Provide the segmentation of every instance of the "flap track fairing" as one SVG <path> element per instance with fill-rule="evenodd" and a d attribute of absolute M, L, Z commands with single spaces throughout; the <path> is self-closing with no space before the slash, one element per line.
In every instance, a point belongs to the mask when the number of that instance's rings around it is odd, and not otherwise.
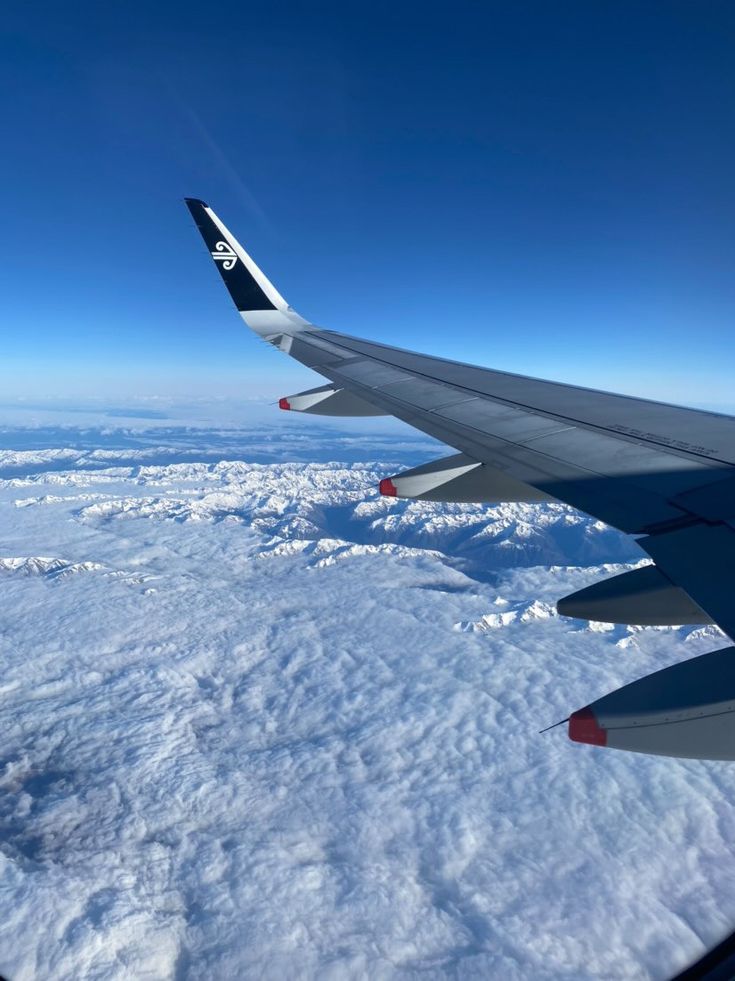
<path fill-rule="evenodd" d="M 359 417 L 387 415 L 386 412 L 375 407 L 358 396 L 345 389 L 337 388 L 333 385 L 325 385 L 293 395 L 279 399 L 279 407 L 284 410 L 288 410 L 326 416 Z"/>
<path fill-rule="evenodd" d="M 573 741 L 625 750 L 673 757 L 710 760 L 735 760 L 735 648 L 729 647 L 670 666 L 627 685 L 572 714 L 569 720 L 569 736 Z"/>
<path fill-rule="evenodd" d="M 713 622 L 709 615 L 696 604 L 684 590 L 674 584 L 654 565 L 646 565 L 593 584 L 558 601 L 557 610 L 560 615 L 609 623 L 646 626 L 687 625 L 709 624 Z"/>
<path fill-rule="evenodd" d="M 420 466 L 380 481 L 380 493 L 386 496 L 441 502 L 472 503 L 537 502 L 555 500 L 544 493 L 500 471 L 460 453 Z"/>

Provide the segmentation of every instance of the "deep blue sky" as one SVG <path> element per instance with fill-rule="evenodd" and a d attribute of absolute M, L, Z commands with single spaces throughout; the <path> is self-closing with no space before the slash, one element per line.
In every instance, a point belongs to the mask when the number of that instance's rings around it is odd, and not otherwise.
<path fill-rule="evenodd" d="M 280 394 L 312 383 L 313 376 L 260 345 L 242 329 L 180 199 L 200 195 L 216 209 L 296 309 L 324 326 L 497 367 L 677 401 L 735 405 L 735 8 L 731 2 L 407 3 L 33 3 L 4 8 L 0 54 L 0 92 L 4 202 L 2 243 L 3 365 L 0 381 L 5 395 Z"/>

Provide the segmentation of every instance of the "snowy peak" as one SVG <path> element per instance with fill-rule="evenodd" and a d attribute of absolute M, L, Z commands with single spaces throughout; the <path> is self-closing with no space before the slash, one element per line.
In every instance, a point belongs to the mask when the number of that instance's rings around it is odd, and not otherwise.
<path fill-rule="evenodd" d="M 26 576 L 41 576 L 48 579 L 63 578 L 67 576 L 104 570 L 106 566 L 96 562 L 70 562 L 59 558 L 39 556 L 32 556 L 28 557 L 0 557 L 0 574 Z"/>

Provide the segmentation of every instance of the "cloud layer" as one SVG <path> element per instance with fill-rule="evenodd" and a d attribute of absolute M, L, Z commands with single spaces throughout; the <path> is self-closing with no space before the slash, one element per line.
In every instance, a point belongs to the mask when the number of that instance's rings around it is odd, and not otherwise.
<path fill-rule="evenodd" d="M 731 889 L 735 778 L 728 764 L 684 762 L 615 753 L 568 743 L 562 727 L 540 736 L 537 731 L 607 691 L 673 661 L 724 645 L 717 630 L 616 628 L 561 620 L 553 611 L 556 598 L 640 558 L 632 542 L 565 508 L 552 506 L 450 507 L 378 499 L 373 487 L 392 465 L 153 461 L 147 449 L 107 450 L 103 460 L 61 446 L 15 454 L 0 486 L 1 677 L 0 867 L 5 913 L 0 924 L 0 972 L 9 977 L 394 977 L 615 978 L 670 975 L 733 925 L 735 904 Z"/>

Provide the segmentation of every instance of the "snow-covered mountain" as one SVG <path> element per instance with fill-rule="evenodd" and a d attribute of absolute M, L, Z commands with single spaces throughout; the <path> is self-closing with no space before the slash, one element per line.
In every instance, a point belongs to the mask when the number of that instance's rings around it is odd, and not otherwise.
<path fill-rule="evenodd" d="M 0 873 L 5 902 L 0 925 L 0 973 L 11 978 L 236 977 L 666 977 L 733 925 L 735 913 L 731 882 L 731 830 L 735 822 L 735 772 L 726 764 L 673 761 L 573 745 L 561 729 L 538 731 L 627 680 L 724 644 L 716 628 L 639 629 L 564 620 L 555 614 L 555 599 L 642 559 L 634 543 L 593 520 L 557 505 L 438 505 L 379 498 L 376 481 L 397 468 L 403 445 L 381 463 L 339 463 L 265 462 L 260 431 L 253 459 L 215 458 L 195 445 L 171 449 L 126 436 L 125 446 L 18 448 L 0 453 L 1 664 Z M 323 460 L 346 443 L 326 436 L 303 451 Z"/>

